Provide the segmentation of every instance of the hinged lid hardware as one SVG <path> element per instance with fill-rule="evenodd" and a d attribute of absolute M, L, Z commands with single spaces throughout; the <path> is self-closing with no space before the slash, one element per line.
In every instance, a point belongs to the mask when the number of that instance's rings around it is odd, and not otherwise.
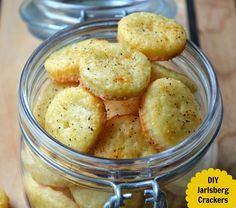
<path fill-rule="evenodd" d="M 166 200 L 165 193 L 161 191 L 157 178 L 153 180 L 139 182 L 135 183 L 122 183 L 114 186 L 114 190 L 115 194 L 109 198 L 109 200 L 105 203 L 104 208 L 118 208 L 125 205 L 125 200 L 133 198 L 132 197 L 132 193 L 129 193 L 129 190 L 136 189 L 144 189 L 144 196 L 146 197 L 145 202 L 145 204 L 149 204 L 151 203 L 153 204 L 153 208 L 168 208 Z M 127 191 L 127 193 L 122 193 L 122 189 L 123 190 Z"/>

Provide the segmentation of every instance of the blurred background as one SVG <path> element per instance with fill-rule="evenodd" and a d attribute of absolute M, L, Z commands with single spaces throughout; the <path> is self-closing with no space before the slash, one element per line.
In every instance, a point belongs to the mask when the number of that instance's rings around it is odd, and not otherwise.
<path fill-rule="evenodd" d="M 48 0 L 33 0 L 29 1 L 17 0 L 0 0 L 0 92 L 0 187 L 4 188 L 10 197 L 12 206 L 16 208 L 25 208 L 25 204 L 20 175 L 19 160 L 19 145 L 20 133 L 17 121 L 17 94 L 19 77 L 22 69 L 28 58 L 38 45 L 46 38 L 57 31 L 69 25 L 89 19 L 104 17 L 104 15 L 110 17 L 121 17 L 131 12 L 143 10 L 159 13 L 175 19 L 185 27 L 191 40 L 201 47 L 212 63 L 215 68 L 220 84 L 224 105 L 224 119 L 222 127 L 217 139 L 219 144 L 219 148 L 218 167 L 226 170 L 236 178 L 236 80 L 236 21 L 235 0 L 151 0 L 147 1 L 121 0 L 111 1 L 106 0 L 102 1 Z"/>

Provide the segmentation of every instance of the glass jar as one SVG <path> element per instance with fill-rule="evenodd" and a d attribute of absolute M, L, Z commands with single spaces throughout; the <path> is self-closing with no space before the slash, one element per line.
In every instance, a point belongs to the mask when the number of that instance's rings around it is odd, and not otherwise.
<path fill-rule="evenodd" d="M 22 4 L 20 9 L 20 13 L 22 18 L 26 23 L 28 27 L 32 34 L 41 39 L 45 39 L 59 30 L 65 28 L 66 26 L 85 21 L 100 18 L 115 18 L 122 17 L 128 14 L 139 11 L 147 11 L 155 13 L 161 14 L 170 18 L 175 17 L 177 8 L 174 0 L 111 0 L 107 1 L 101 0 L 82 0 L 78 1 L 72 0 L 29 0 L 25 0 Z"/>
<path fill-rule="evenodd" d="M 167 63 L 192 78 L 198 86 L 198 90 L 195 94 L 201 107 L 204 118 L 200 127 L 191 135 L 182 142 L 174 147 L 157 154 L 143 158 L 118 160 L 104 159 L 77 152 L 65 146 L 57 141 L 41 128 L 32 113 L 32 109 L 41 88 L 47 80 L 47 75 L 43 65 L 45 60 L 50 54 L 66 45 L 90 38 L 100 38 L 114 41 L 116 37 L 118 19 L 103 19 L 94 21 L 90 21 L 75 25 L 59 32 L 41 44 L 35 51 L 26 63 L 21 76 L 19 90 L 19 122 L 22 133 L 21 155 L 25 188 L 31 207 L 47 207 L 52 203 L 60 203 L 51 207 L 76 207 L 75 202 L 80 203 L 80 208 L 113 207 L 132 207 L 140 208 L 147 207 L 163 208 L 167 207 L 166 200 L 170 208 L 184 206 L 186 185 L 195 172 L 212 167 L 216 164 L 217 148 L 213 143 L 221 125 L 223 113 L 221 96 L 216 76 L 212 66 L 204 54 L 192 43 L 188 41 L 185 49 L 182 54 Z"/>

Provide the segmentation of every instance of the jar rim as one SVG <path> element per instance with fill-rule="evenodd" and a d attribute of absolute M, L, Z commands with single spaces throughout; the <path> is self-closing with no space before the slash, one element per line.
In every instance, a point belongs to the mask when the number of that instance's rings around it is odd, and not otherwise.
<path fill-rule="evenodd" d="M 212 97 L 210 101 L 209 113 L 206 116 L 200 127 L 192 134 L 180 143 L 173 147 L 156 154 L 140 158 L 124 159 L 111 159 L 101 158 L 90 155 L 84 153 L 80 153 L 60 143 L 47 133 L 38 123 L 34 117 L 29 104 L 27 96 L 28 95 L 27 84 L 27 77 L 31 67 L 31 65 L 34 60 L 36 55 L 40 52 L 55 44 L 59 39 L 64 39 L 75 30 L 79 28 L 92 27 L 102 24 L 108 26 L 117 24 L 119 18 L 110 18 L 108 19 L 104 19 L 92 20 L 73 25 L 58 32 L 45 41 L 35 50 L 26 63 L 23 69 L 20 80 L 19 89 L 19 106 L 25 117 L 27 122 L 34 131 L 40 133 L 40 138 L 38 142 L 42 143 L 46 142 L 50 150 L 54 151 L 55 154 L 65 154 L 79 159 L 87 164 L 95 163 L 98 165 L 109 165 L 109 167 L 115 168 L 119 165 L 123 165 L 136 164 L 152 164 L 152 162 L 159 162 L 169 160 L 173 157 L 177 157 L 180 158 L 189 153 L 189 148 L 198 145 L 203 141 L 203 137 L 208 130 L 209 132 L 209 125 L 216 116 L 216 114 L 221 112 L 220 119 L 215 129 L 214 135 L 212 137 L 205 146 L 209 145 L 215 138 L 220 128 L 223 115 L 223 107 L 221 101 L 221 96 L 216 75 L 212 66 L 208 59 L 200 49 L 195 44 L 188 40 L 186 47 L 191 49 L 202 61 L 207 66 L 210 83 L 213 86 L 212 91 Z M 20 120 L 21 129 L 24 128 Z M 55 147 L 52 150 L 51 146 Z"/>

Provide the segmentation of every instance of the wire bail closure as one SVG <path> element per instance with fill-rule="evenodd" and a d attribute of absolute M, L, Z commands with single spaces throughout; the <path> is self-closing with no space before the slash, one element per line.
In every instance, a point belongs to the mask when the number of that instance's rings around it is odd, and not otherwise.
<path fill-rule="evenodd" d="M 125 205 L 125 200 L 133 198 L 132 197 L 132 193 L 122 193 L 122 190 L 136 189 L 140 188 L 144 188 L 145 204 L 149 204 L 151 203 L 153 204 L 153 208 L 168 208 L 165 193 L 161 191 L 161 190 L 156 177 L 156 179 L 148 181 L 144 181 L 135 183 L 122 183 L 114 186 L 114 190 L 115 194 L 109 198 L 109 199 L 102 208 L 118 208 Z"/>

